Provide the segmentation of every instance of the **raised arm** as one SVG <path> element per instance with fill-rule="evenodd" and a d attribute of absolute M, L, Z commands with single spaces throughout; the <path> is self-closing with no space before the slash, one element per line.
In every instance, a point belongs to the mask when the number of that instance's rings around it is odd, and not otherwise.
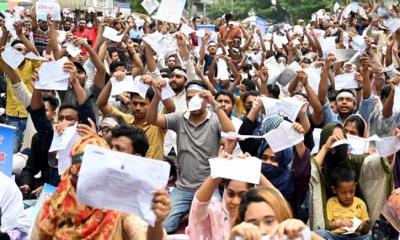
<path fill-rule="evenodd" d="M 311 87 L 308 82 L 308 77 L 306 73 L 301 71 L 298 75 L 301 82 L 304 88 L 309 99 L 310 104 L 313 109 L 312 117 L 312 121 L 315 125 L 319 125 L 322 123 L 323 119 L 323 112 L 321 103 L 318 98 L 318 97 L 314 91 Z"/>
<path fill-rule="evenodd" d="M 103 114 L 104 115 L 109 114 L 112 112 L 112 108 L 111 107 L 108 103 L 108 99 L 109 99 L 111 93 L 112 87 L 111 80 L 110 82 L 109 80 L 100 93 L 100 94 L 97 99 L 96 104 L 99 109 Z"/>
<path fill-rule="evenodd" d="M 25 46 L 27 48 L 28 52 L 32 52 L 37 55 L 39 56 L 39 54 L 36 48 L 32 42 L 26 38 L 22 31 L 23 29 L 23 23 L 21 22 L 15 22 L 14 25 L 15 30 L 18 37 L 22 42 Z"/>
<path fill-rule="evenodd" d="M 82 105 L 86 100 L 86 93 L 85 91 L 79 82 L 77 76 L 77 69 L 73 63 L 71 62 L 66 62 L 63 68 L 65 72 L 69 72 L 70 74 L 70 76 L 69 81 L 72 87 L 75 94 L 78 105 Z"/>
<path fill-rule="evenodd" d="M 146 43 L 144 43 L 145 52 L 146 62 L 148 69 L 149 72 L 151 73 L 156 71 L 157 69 L 157 65 L 153 55 L 153 49 Z"/>
<path fill-rule="evenodd" d="M 328 86 L 328 77 L 331 65 L 334 59 L 334 55 L 329 55 L 326 60 L 325 62 L 325 66 L 323 68 L 321 75 L 321 79 L 319 84 L 318 95 L 319 100 L 322 105 L 324 105 L 325 104 L 327 100 Z"/>
<path fill-rule="evenodd" d="M 384 119 L 388 119 L 392 116 L 393 112 L 394 99 L 395 91 L 396 86 L 399 84 L 399 76 L 396 75 L 389 80 L 389 84 L 391 89 L 389 95 L 386 100 L 384 104 L 383 103 L 382 114 Z"/>
<path fill-rule="evenodd" d="M 62 57 L 62 53 L 59 47 L 58 46 L 57 35 L 57 31 L 54 23 L 52 19 L 50 18 L 48 18 L 48 24 L 50 32 L 50 40 L 49 45 L 51 45 L 51 48 L 53 52 L 54 58 L 56 60 L 60 59 Z"/>

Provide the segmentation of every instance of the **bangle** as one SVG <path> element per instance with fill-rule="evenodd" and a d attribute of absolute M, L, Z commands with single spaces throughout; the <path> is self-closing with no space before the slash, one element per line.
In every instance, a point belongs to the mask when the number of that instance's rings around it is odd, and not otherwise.
<path fill-rule="evenodd" d="M 219 104 L 215 107 L 214 108 L 214 112 L 216 113 L 220 110 L 224 108 L 225 107 L 221 104 Z"/>

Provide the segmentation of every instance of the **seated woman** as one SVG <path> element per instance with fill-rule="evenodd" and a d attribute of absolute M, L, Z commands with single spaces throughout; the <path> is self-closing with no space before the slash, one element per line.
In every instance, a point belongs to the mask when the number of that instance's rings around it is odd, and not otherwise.
<path fill-rule="evenodd" d="M 227 239 L 234 222 L 238 215 L 240 201 L 242 197 L 253 185 L 249 183 L 227 179 L 224 181 L 220 178 L 213 179 L 209 176 L 196 193 L 193 200 L 189 216 L 189 236 L 191 240 L 212 239 L 218 240 Z M 214 192 L 223 181 L 224 188 L 222 202 L 211 200 Z M 271 183 L 261 174 L 260 183 L 261 186 L 267 186 L 275 189 Z M 221 158 L 231 158 L 231 154 L 223 153 L 218 156 Z M 251 156 L 248 154 L 242 154 L 237 156 L 243 158 Z"/>
<path fill-rule="evenodd" d="M 251 189 L 243 196 L 239 207 L 239 213 L 236 222 L 236 226 L 232 228 L 230 239 L 233 240 L 240 236 L 241 239 L 252 240 L 259 240 L 263 236 L 276 237 L 282 237 L 285 235 L 291 239 L 298 237 L 303 237 L 303 239 L 311 239 L 316 240 L 323 239 L 310 230 L 302 221 L 292 218 L 292 214 L 287 203 L 283 198 L 281 194 L 275 190 L 270 188 L 261 187 L 259 188 Z"/>
<path fill-rule="evenodd" d="M 72 148 L 71 153 L 73 164 L 61 177 L 61 181 L 57 188 L 56 193 L 50 198 L 45 201 L 33 227 L 31 239 L 102 239 L 106 240 L 131 239 L 138 240 L 147 239 L 151 240 L 166 239 L 166 234 L 163 228 L 162 224 L 164 220 L 168 215 L 171 209 L 170 202 L 167 192 L 163 190 L 158 190 L 154 193 L 153 204 L 153 210 L 156 216 L 155 226 L 151 227 L 140 218 L 132 214 L 123 213 L 111 210 L 100 209 L 96 209 L 79 203 L 77 199 L 76 186 L 79 174 L 81 158 L 86 146 L 90 144 L 106 148 L 108 148 L 106 141 L 96 135 L 88 135 L 80 139 Z"/>

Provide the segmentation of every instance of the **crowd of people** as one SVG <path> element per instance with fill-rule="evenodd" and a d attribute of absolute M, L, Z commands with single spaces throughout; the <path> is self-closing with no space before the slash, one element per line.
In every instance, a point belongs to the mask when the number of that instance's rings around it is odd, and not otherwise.
<path fill-rule="evenodd" d="M 268 24 L 263 28 L 256 22 L 241 21 L 229 13 L 215 20 L 199 17 L 176 24 L 160 21 L 143 14 L 124 15 L 118 12 L 113 16 L 85 12 L 79 17 L 63 10 L 61 21 L 55 21 L 50 14 L 46 20 L 37 20 L 36 10 L 18 9 L 0 13 L 1 38 L 0 52 L 10 47 L 27 56 L 17 68 L 10 67 L 8 59 L 0 58 L 3 115 L 0 121 L 15 128 L 13 169 L 14 179 L 0 173 L 0 239 L 185 239 L 202 240 L 243 239 L 248 240 L 271 239 L 398 239 L 400 228 L 400 157 L 400 112 L 398 95 L 400 79 L 400 6 L 354 2 L 347 6 L 335 6 L 335 11 L 320 10 L 308 18 L 291 24 Z M 77 184 L 83 155 L 88 144 L 119 152 L 167 162 L 171 165 L 169 184 L 153 193 L 152 210 L 157 218 L 152 226 L 135 214 L 108 209 L 99 209 L 80 203 L 77 194 Z M 226 159 L 242 159 L 257 158 L 261 163 L 259 184 L 210 176 L 210 162 L 211 158 Z M 41 64 L 58 60 L 67 57 L 62 69 L 69 74 L 68 90 L 37 89 Z M 57 151 L 49 152 L 54 136 L 62 135 L 65 129 L 75 125 L 81 138 L 70 149 L 71 165 L 61 173 Z M 25 209 L 36 205 L 45 183 L 57 187 L 55 194 L 45 199 L 35 220 L 28 221 Z M 144 95 L 129 88 L 114 96 L 112 87 L 128 79 L 149 86 Z M 277 152 L 275 143 L 263 137 L 288 125 L 289 136 L 281 136 L 273 140 L 287 144 Z M 103 34 L 113 28 L 123 38 L 113 40 Z M 174 96 L 165 97 L 163 93 L 168 86 L 173 90 Z M 301 103 L 294 116 L 292 110 L 292 102 Z M 198 30 L 204 25 L 213 25 L 214 29 Z M 302 141 L 286 141 L 297 136 L 301 136 Z M 366 142 L 367 146 L 360 152 L 357 146 Z M 70 49 L 79 48 L 79 54 L 73 54 Z"/>

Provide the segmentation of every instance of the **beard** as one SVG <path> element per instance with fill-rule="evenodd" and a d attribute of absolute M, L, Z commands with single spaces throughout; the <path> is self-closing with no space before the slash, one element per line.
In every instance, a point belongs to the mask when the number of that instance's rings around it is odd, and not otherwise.
<path fill-rule="evenodd" d="M 170 84 L 170 85 L 174 92 L 180 92 L 184 89 L 184 85 L 174 83 Z"/>

